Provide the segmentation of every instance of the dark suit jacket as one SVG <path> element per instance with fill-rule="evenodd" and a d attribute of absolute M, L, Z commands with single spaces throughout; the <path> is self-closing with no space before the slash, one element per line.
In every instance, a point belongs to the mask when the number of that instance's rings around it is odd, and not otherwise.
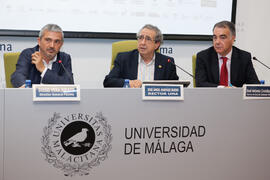
<path fill-rule="evenodd" d="M 196 67 L 196 72 L 195 76 L 196 80 L 196 87 L 217 87 L 219 84 L 219 75 L 220 77 L 219 68 L 218 56 L 213 46 L 207 49 L 202 51 L 197 54 Z M 231 67 L 230 72 L 231 82 L 232 86 L 241 87 L 245 84 L 258 84 L 260 83 L 257 76 L 252 63 L 251 58 L 251 54 L 248 52 L 239 49 L 233 46 L 231 61 Z"/>
<path fill-rule="evenodd" d="M 119 53 L 116 58 L 114 63 L 114 67 L 106 77 L 103 83 L 104 87 L 123 87 L 124 81 L 124 79 L 134 80 L 137 79 L 138 65 L 138 57 L 139 53 L 138 50 L 134 50 L 129 52 Z M 176 73 L 176 69 L 174 64 L 168 62 L 168 58 L 169 59 L 174 63 L 174 59 L 171 57 L 166 56 L 156 52 L 155 57 L 155 65 L 154 76 L 154 80 L 178 80 L 179 78 Z"/>
<path fill-rule="evenodd" d="M 12 74 L 11 79 L 11 83 L 12 83 L 14 87 L 19 87 L 25 84 L 25 80 L 31 80 L 32 85 L 33 84 L 40 84 L 41 82 L 41 73 L 37 70 L 35 65 L 31 63 L 31 56 L 35 51 L 39 51 L 39 47 L 38 45 L 33 48 L 29 48 L 22 51 L 19 57 L 18 61 L 16 65 L 16 71 Z M 45 74 L 42 80 L 42 83 L 47 84 L 73 84 L 73 77 L 71 65 L 71 59 L 70 55 L 63 52 L 59 52 L 57 55 L 57 61 L 52 64 L 52 70 L 48 69 Z M 58 61 L 58 59 L 62 61 L 62 65 L 61 65 Z M 69 72 L 66 72 L 62 66 L 66 67 L 64 68 Z"/>

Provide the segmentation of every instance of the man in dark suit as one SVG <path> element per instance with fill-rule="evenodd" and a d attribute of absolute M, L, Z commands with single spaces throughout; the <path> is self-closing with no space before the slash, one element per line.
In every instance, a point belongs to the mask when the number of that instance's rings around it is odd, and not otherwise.
<path fill-rule="evenodd" d="M 46 24 L 41 30 L 39 34 L 38 41 L 38 45 L 33 48 L 28 48 L 23 50 L 19 57 L 18 61 L 16 65 L 16 70 L 11 77 L 11 81 L 14 87 L 18 87 L 25 88 L 25 80 L 31 80 L 32 85 L 33 84 L 74 84 L 73 80 L 71 64 L 71 59 L 70 55 L 59 51 L 63 44 L 63 39 L 64 37 L 62 29 L 57 25 L 53 24 Z"/>
<path fill-rule="evenodd" d="M 138 43 L 138 49 L 129 52 L 119 53 L 116 58 L 114 62 L 114 67 L 106 77 L 103 83 L 104 87 L 123 87 L 125 79 L 129 79 L 129 84 L 131 88 L 137 88 L 141 87 L 143 81 L 162 80 L 178 80 L 178 77 L 176 73 L 176 69 L 174 64 L 174 60 L 172 57 L 166 56 L 156 52 L 156 51 L 160 46 L 163 40 L 163 37 L 160 30 L 156 27 L 148 24 L 141 29 L 137 35 Z"/>
<path fill-rule="evenodd" d="M 202 51 L 197 54 L 196 67 L 196 72 L 195 76 L 196 80 L 196 86 L 199 87 L 241 87 L 245 84 L 259 84 L 259 81 L 253 66 L 250 53 L 239 49 L 233 46 L 234 41 L 236 36 L 235 27 L 233 23 L 226 21 L 222 21 L 214 25 L 213 32 L 213 46 L 207 49 Z"/>

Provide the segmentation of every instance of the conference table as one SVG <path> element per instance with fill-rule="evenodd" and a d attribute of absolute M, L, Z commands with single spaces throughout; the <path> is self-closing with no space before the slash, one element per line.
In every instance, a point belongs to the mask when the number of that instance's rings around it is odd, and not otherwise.
<path fill-rule="evenodd" d="M 123 179 L 136 180 L 140 179 L 169 180 L 181 179 L 190 180 L 270 180 L 270 144 L 268 138 L 270 138 L 270 100 L 244 100 L 242 88 L 221 89 L 211 88 L 184 88 L 184 100 L 176 101 L 142 100 L 142 89 L 134 89 L 111 88 L 105 89 L 81 89 L 81 100 L 73 102 L 56 101 L 40 102 L 33 101 L 33 94 L 32 89 L 10 89 L 0 89 L 0 143 L 0 180 L 46 180 L 50 179 L 65 180 L 80 180 L 93 179 L 97 180 L 114 179 Z"/>

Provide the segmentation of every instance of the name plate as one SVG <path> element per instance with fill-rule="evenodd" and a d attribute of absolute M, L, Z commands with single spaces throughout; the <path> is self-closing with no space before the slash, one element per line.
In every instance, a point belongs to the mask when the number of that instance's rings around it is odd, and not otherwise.
<path fill-rule="evenodd" d="M 184 100 L 184 94 L 183 85 L 175 85 L 165 84 L 153 85 L 143 84 L 142 87 L 142 91 L 143 91 L 142 95 L 142 99 L 145 100 Z"/>
<path fill-rule="evenodd" d="M 246 99 L 270 99 L 270 86 L 266 85 L 244 85 L 243 88 L 243 98 Z"/>
<path fill-rule="evenodd" d="M 33 87 L 33 101 L 80 101 L 80 86 L 78 85 L 48 85 L 34 84 Z"/>

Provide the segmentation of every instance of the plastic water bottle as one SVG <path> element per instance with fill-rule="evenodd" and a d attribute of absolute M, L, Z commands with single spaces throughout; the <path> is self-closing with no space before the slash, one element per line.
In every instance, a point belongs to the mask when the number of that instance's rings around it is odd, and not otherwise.
<path fill-rule="evenodd" d="M 123 88 L 130 88 L 129 79 L 125 79 L 124 83 Z"/>
<path fill-rule="evenodd" d="M 25 88 L 31 88 L 31 80 L 26 80 L 25 83 Z"/>
<path fill-rule="evenodd" d="M 262 85 L 265 84 L 265 80 L 260 80 L 260 84 Z"/>

